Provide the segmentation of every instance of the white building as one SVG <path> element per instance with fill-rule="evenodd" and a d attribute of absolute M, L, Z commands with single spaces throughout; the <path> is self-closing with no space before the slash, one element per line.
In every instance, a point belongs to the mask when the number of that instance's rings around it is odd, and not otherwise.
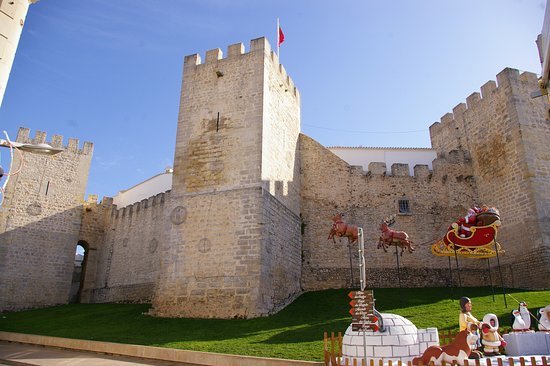
<path fill-rule="evenodd" d="M 368 171 L 368 165 L 372 162 L 385 162 L 387 174 L 391 173 L 391 165 L 395 163 L 408 164 L 410 175 L 414 176 L 414 165 L 428 165 L 429 170 L 432 170 L 432 161 L 437 158 L 436 150 L 431 148 L 413 148 L 369 147 L 343 147 L 337 146 L 335 147 L 328 147 L 329 150 L 346 162 L 351 165 L 358 166 L 362 166 L 365 171 Z"/>
<path fill-rule="evenodd" d="M 37 2 L 39 0 L 0 0 L 0 106 L 1 106 L 14 60 L 17 48 L 28 10 L 30 4 Z"/>
<path fill-rule="evenodd" d="M 117 206 L 117 208 L 122 208 L 153 196 L 157 194 L 171 190 L 172 186 L 172 179 L 173 171 L 171 168 L 167 168 L 164 173 L 158 174 L 126 190 L 120 191 L 117 195 L 113 197 L 113 204 Z"/>

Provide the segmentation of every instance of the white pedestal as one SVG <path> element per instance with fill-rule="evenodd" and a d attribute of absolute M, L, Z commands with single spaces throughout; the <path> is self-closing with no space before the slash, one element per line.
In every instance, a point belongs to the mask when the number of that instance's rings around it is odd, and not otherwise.
<path fill-rule="evenodd" d="M 546 332 L 512 332 L 514 333 L 504 334 L 503 337 L 507 344 L 505 348 L 507 356 L 518 356 L 541 355 L 550 355 L 550 333 Z"/>

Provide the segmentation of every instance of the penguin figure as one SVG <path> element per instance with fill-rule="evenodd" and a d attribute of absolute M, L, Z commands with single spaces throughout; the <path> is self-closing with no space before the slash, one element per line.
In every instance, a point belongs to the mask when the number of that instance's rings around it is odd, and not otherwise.
<path fill-rule="evenodd" d="M 525 323 L 522 318 L 519 309 L 518 311 L 517 309 L 512 311 L 512 318 L 513 320 L 512 327 L 514 331 L 524 331 L 528 330 Z"/>
<path fill-rule="evenodd" d="M 521 317 L 523 320 L 525 324 L 526 330 L 529 330 L 531 325 L 531 320 L 529 311 L 525 302 L 520 302 L 519 306 L 519 310 Z"/>
<path fill-rule="evenodd" d="M 550 305 L 545 306 L 547 307 L 542 308 L 539 310 L 540 316 L 538 327 L 540 331 L 550 331 Z"/>

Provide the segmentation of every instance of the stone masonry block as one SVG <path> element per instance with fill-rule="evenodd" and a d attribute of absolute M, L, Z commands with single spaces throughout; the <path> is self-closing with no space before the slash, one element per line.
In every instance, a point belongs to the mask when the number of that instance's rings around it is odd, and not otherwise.
<path fill-rule="evenodd" d="M 255 39 L 251 40 L 250 45 L 250 51 L 253 52 L 260 51 L 264 50 L 263 51 L 268 54 L 271 50 L 271 47 L 269 43 L 265 37 Z"/>
<path fill-rule="evenodd" d="M 228 58 L 237 56 L 242 55 L 245 51 L 244 45 L 241 41 L 241 43 L 234 44 L 229 46 L 228 49 Z"/>
<path fill-rule="evenodd" d="M 444 124 L 448 124 L 453 122 L 454 121 L 454 117 L 452 113 L 447 113 L 441 117 L 441 123 Z"/>
<path fill-rule="evenodd" d="M 485 98 L 491 95 L 493 91 L 495 91 L 497 87 L 496 82 L 491 80 L 490 80 L 481 87 L 481 92 L 482 98 Z"/>
<path fill-rule="evenodd" d="M 420 179 L 427 178 L 430 174 L 429 168 L 428 165 L 420 164 L 418 164 L 413 167 L 414 172 L 414 177 L 418 179 Z"/>
<path fill-rule="evenodd" d="M 53 135 L 51 141 L 51 146 L 55 148 L 62 148 L 63 146 L 63 136 L 59 135 Z"/>
<path fill-rule="evenodd" d="M 402 176 L 402 177 L 410 175 L 409 170 L 409 164 L 395 163 L 391 165 L 391 172 L 392 176 Z"/>
<path fill-rule="evenodd" d="M 522 72 L 519 77 L 520 81 L 526 82 L 527 83 L 534 84 L 538 83 L 538 78 L 536 74 L 531 72 Z"/>
<path fill-rule="evenodd" d="M 35 137 L 33 141 L 36 144 L 42 144 L 46 142 L 46 132 L 38 131 L 35 132 Z"/>
<path fill-rule="evenodd" d="M 376 175 L 382 175 L 386 174 L 386 164 L 382 162 L 370 162 L 368 166 L 368 170 L 371 174 Z"/>
<path fill-rule="evenodd" d="M 519 70 L 511 68 L 506 68 L 498 74 L 497 75 L 497 83 L 499 87 L 503 86 L 504 87 L 510 85 L 513 81 L 518 79 L 519 75 Z"/>
<path fill-rule="evenodd" d="M 199 54 L 195 54 L 191 55 L 185 56 L 184 61 L 184 65 L 187 66 L 193 66 L 200 65 L 201 63 L 201 58 Z"/>
<path fill-rule="evenodd" d="M 29 142 L 29 138 L 30 130 L 29 128 L 20 127 L 18 131 L 18 132 L 16 140 L 18 142 L 24 143 L 28 143 Z"/>
<path fill-rule="evenodd" d="M 208 63 L 212 62 L 216 62 L 221 59 L 222 59 L 223 55 L 223 53 L 221 49 L 219 48 L 215 48 L 217 49 L 209 50 L 206 53 L 206 57 L 205 62 Z"/>
<path fill-rule="evenodd" d="M 479 92 L 475 92 L 471 94 L 466 98 L 466 100 L 468 108 L 471 108 L 477 104 L 478 104 L 481 99 L 480 94 Z"/>
<path fill-rule="evenodd" d="M 460 103 L 453 108 L 453 113 L 455 120 L 459 120 L 463 114 L 467 109 L 467 105 L 464 103 Z"/>
<path fill-rule="evenodd" d="M 78 139 L 73 138 L 69 138 L 67 149 L 70 152 L 75 153 L 78 151 L 79 141 Z"/>

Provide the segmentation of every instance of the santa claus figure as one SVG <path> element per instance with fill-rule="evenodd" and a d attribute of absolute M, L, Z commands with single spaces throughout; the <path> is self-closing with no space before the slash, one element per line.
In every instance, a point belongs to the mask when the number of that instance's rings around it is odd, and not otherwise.
<path fill-rule="evenodd" d="M 471 236 L 471 231 L 470 227 L 475 226 L 476 222 L 476 217 L 480 210 L 479 208 L 474 206 L 474 207 L 470 208 L 467 213 L 465 217 L 459 219 L 460 229 L 459 228 L 459 233 L 462 238 Z"/>
<path fill-rule="evenodd" d="M 502 337 L 498 332 L 499 324 L 497 316 L 494 314 L 486 314 L 483 319 L 481 329 L 482 340 L 483 350 L 485 355 L 489 356 L 500 355 L 499 348 L 501 346 L 506 346 L 506 343 Z"/>

